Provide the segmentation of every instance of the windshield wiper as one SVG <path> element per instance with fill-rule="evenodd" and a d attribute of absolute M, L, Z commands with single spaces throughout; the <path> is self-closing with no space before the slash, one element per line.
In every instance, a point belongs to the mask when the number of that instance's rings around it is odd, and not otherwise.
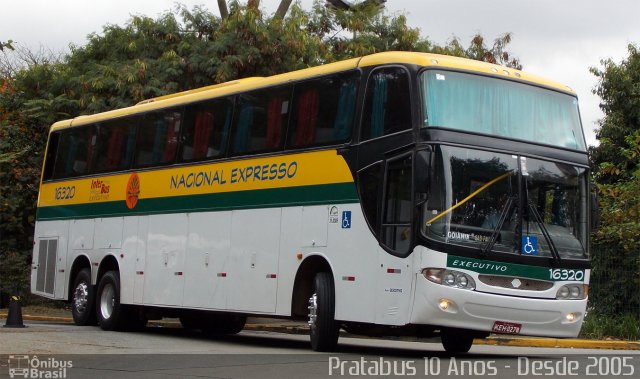
<path fill-rule="evenodd" d="M 482 253 L 485 257 L 489 251 L 490 252 L 493 247 L 494 246 L 507 219 L 509 219 L 515 207 L 514 208 L 515 201 L 514 197 L 509 197 L 505 203 L 501 211 L 497 224 L 493 230 L 490 238 L 486 245 L 482 249 Z"/>
<path fill-rule="evenodd" d="M 561 257 L 548 231 L 540 214 L 537 209 L 533 203 L 529 202 L 529 208 L 541 230 L 544 237 L 549 245 L 552 255 L 554 259 L 558 264 L 561 263 Z"/>

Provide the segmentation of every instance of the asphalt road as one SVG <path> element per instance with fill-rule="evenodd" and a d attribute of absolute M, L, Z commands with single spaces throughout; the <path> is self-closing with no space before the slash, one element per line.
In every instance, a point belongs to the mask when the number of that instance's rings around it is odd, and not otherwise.
<path fill-rule="evenodd" d="M 254 331 L 219 339 L 207 339 L 197 333 L 178 328 L 150 327 L 141 332 L 133 333 L 105 332 L 96 327 L 79 327 L 67 324 L 43 323 L 29 323 L 26 329 L 0 328 L 0 378 L 10 377 L 10 369 L 16 377 L 26 372 L 30 377 L 100 378 L 288 378 L 367 377 L 417 377 L 460 378 L 493 376 L 497 378 L 534 377 L 638 377 L 640 373 L 640 351 L 536 348 L 475 345 L 468 354 L 454 358 L 447 357 L 438 342 L 422 342 L 353 338 L 341 338 L 338 352 L 332 354 L 316 353 L 310 350 L 307 336 Z"/>

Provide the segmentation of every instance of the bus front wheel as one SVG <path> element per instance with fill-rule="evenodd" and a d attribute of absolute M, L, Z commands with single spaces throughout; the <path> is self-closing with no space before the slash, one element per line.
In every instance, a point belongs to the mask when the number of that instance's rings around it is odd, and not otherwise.
<path fill-rule="evenodd" d="M 314 288 L 313 293 L 309 299 L 309 321 L 311 346 L 314 351 L 322 351 L 326 352 L 335 350 L 339 336 L 339 327 L 335 321 L 334 317 L 335 313 L 335 293 L 333 277 L 331 273 L 325 272 L 317 273 L 314 279 Z"/>
<path fill-rule="evenodd" d="M 441 331 L 441 338 L 442 344 L 446 352 L 453 355 L 467 353 L 472 346 L 475 335 L 472 331 L 462 329 L 450 328 L 443 328 Z"/>
<path fill-rule="evenodd" d="M 95 289 L 91 284 L 91 274 L 90 269 L 84 268 L 78 272 L 74 280 L 71 304 L 74 323 L 79 326 L 96 325 L 97 321 L 95 309 Z"/>

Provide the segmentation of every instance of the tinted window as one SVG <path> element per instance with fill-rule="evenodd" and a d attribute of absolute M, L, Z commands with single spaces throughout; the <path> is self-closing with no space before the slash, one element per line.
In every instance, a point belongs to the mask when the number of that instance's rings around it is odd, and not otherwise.
<path fill-rule="evenodd" d="M 358 73 L 354 72 L 346 75 L 336 75 L 303 82 L 295 85 L 292 110 L 293 108 L 291 131 L 288 141 L 288 147 L 302 147 L 344 142 L 350 138 L 356 99 Z"/>
<path fill-rule="evenodd" d="M 56 154 L 58 150 L 58 144 L 60 137 L 60 132 L 50 133 L 48 144 L 45 161 L 45 165 L 43 175 L 43 180 L 48 180 L 53 178 L 55 164 L 56 158 Z"/>
<path fill-rule="evenodd" d="M 378 234 L 378 212 L 381 189 L 382 173 L 382 163 L 377 163 L 362 170 L 358 174 L 358 188 L 362 207 L 366 219 L 371 228 Z"/>
<path fill-rule="evenodd" d="M 98 125 L 99 135 L 98 152 L 96 160 L 95 172 L 106 172 L 130 169 L 136 137 L 136 127 L 140 119 L 139 117 L 133 118 L 130 117 L 102 122 Z"/>
<path fill-rule="evenodd" d="M 136 154 L 135 167 L 144 167 L 171 163 L 175 160 L 182 115 L 180 110 L 172 109 L 148 113 L 144 118 L 144 122 L 139 129 L 136 147 Z"/>
<path fill-rule="evenodd" d="M 185 120 L 182 140 L 183 140 L 180 156 L 180 161 L 192 161 L 223 156 L 226 152 L 226 148 L 229 128 L 231 124 L 233 108 L 233 101 L 230 99 L 215 99 L 217 100 L 208 101 L 187 106 L 185 112 Z"/>
<path fill-rule="evenodd" d="M 95 125 L 63 130 L 61 133 L 56 156 L 54 172 L 54 178 L 62 178 L 71 177 L 88 174 L 92 171 L 95 155 L 95 148 L 97 140 Z"/>
<path fill-rule="evenodd" d="M 400 254 L 407 254 L 410 246 L 411 236 L 411 218 L 413 209 L 411 196 L 412 180 L 412 160 L 411 156 L 387 163 L 387 180 L 385 188 L 384 217 L 382 225 L 383 239 L 383 243 L 388 247 L 396 251 Z"/>
<path fill-rule="evenodd" d="M 392 67 L 377 70 L 370 77 L 367 86 L 366 104 L 363 115 L 363 119 L 361 139 L 364 140 L 375 138 L 394 133 L 411 128 L 411 111 L 409 77 L 407 71 L 398 67 Z"/>
<path fill-rule="evenodd" d="M 282 149 L 289 111 L 290 86 L 256 91 L 245 94 L 239 96 L 237 110 L 235 115 L 232 148 L 233 154 L 240 154 L 256 152 L 276 151 Z"/>

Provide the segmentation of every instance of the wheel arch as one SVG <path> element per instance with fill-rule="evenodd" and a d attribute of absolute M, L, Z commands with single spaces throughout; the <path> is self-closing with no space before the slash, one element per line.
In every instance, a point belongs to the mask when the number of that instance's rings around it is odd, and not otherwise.
<path fill-rule="evenodd" d="M 75 279 L 79 272 L 83 269 L 88 268 L 90 272 L 92 271 L 91 262 L 88 256 L 83 254 L 77 256 L 74 260 L 69 272 L 67 279 L 67 300 L 71 301 L 72 297 L 73 287 Z M 95 285 L 94 283 L 91 284 Z"/>
<path fill-rule="evenodd" d="M 118 259 L 114 255 L 110 254 L 103 258 L 99 265 L 96 277 L 96 284 L 98 284 L 101 278 L 106 272 L 111 271 L 120 271 Z"/>
<path fill-rule="evenodd" d="M 307 317 L 308 313 L 308 300 L 312 293 L 313 289 L 313 282 L 316 275 L 321 272 L 327 272 L 333 275 L 333 269 L 329 261 L 324 255 L 314 254 L 306 257 L 299 266 L 295 277 L 291 303 L 291 317 L 298 319 L 303 319 Z"/>

